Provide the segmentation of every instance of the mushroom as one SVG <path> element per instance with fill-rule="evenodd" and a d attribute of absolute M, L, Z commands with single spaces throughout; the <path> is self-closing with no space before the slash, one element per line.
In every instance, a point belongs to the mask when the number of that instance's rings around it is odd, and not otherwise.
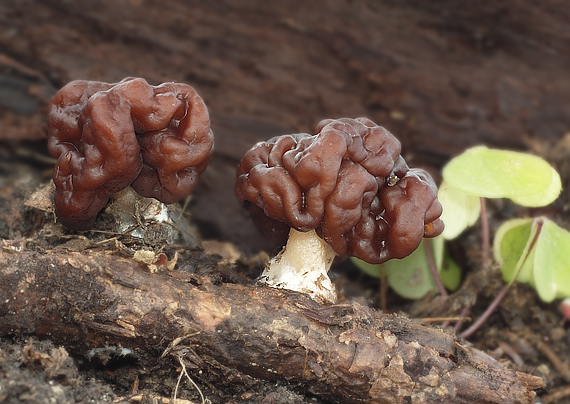
<path fill-rule="evenodd" d="M 439 218 L 443 209 L 437 198 L 437 188 L 429 173 L 420 169 L 409 169 L 400 154 L 401 143 L 385 129 L 366 118 L 350 119 L 322 120 L 317 126 L 315 136 L 305 133 L 279 136 L 256 144 L 245 155 L 238 166 L 235 194 L 262 233 L 272 240 L 288 244 L 269 263 L 258 280 L 272 286 L 306 293 L 319 302 L 336 302 L 337 293 L 327 273 L 335 257 L 353 256 L 377 265 L 392 258 L 403 258 L 415 250 L 424 237 L 435 237 L 443 231 L 443 223 Z"/>
<path fill-rule="evenodd" d="M 93 81 L 73 81 L 57 92 L 49 103 L 48 124 L 48 150 L 57 161 L 53 176 L 56 189 L 54 198 L 56 215 L 59 221 L 71 230 L 86 230 L 93 226 L 98 213 L 107 203 L 111 196 L 129 185 L 142 196 L 155 198 L 165 203 L 174 203 L 188 196 L 196 186 L 197 180 L 208 164 L 213 148 L 213 138 L 207 109 L 203 101 L 193 88 L 185 84 L 175 83 L 165 83 L 158 86 L 151 86 L 142 78 L 126 78 L 120 82 L 112 84 Z"/>

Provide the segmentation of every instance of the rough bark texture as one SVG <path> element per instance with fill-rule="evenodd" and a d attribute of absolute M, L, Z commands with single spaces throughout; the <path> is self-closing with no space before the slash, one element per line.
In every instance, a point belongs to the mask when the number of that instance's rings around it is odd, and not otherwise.
<path fill-rule="evenodd" d="M 207 282 L 197 286 L 180 280 L 188 277 L 177 271 L 151 274 L 145 266 L 132 260 L 102 252 L 80 253 L 43 253 L 20 251 L 13 247 L 0 253 L 0 334 L 35 335 L 65 342 L 67 348 L 83 353 L 92 348 L 116 344 L 156 358 L 167 349 L 171 350 L 177 345 L 190 346 L 200 359 L 195 365 L 204 367 L 208 357 L 251 376 L 263 379 L 287 381 L 333 402 L 344 403 L 532 403 L 534 396 L 533 390 L 543 385 L 542 379 L 510 370 L 480 351 L 464 345 L 451 335 L 419 325 L 408 319 L 379 313 L 354 301 L 331 306 L 320 306 L 303 295 L 264 287 L 251 287 L 232 284 L 216 285 Z"/>

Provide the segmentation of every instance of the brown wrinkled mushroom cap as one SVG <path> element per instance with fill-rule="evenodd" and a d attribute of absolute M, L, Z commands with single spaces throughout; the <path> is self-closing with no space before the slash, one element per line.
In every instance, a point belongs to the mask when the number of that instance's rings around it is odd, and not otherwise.
<path fill-rule="evenodd" d="M 48 123 L 48 150 L 53 157 L 58 159 L 53 177 L 56 186 L 55 203 L 57 218 L 67 227 L 74 230 L 85 230 L 92 226 L 98 213 L 105 205 L 113 194 L 130 185 L 142 196 L 153 197 L 165 203 L 174 203 L 189 195 L 195 187 L 199 175 L 205 170 L 212 152 L 213 141 L 208 112 L 204 102 L 191 86 L 177 83 L 167 83 L 157 86 L 151 86 L 143 79 L 129 78 L 114 84 L 90 81 L 73 81 L 57 92 L 49 104 Z"/>
<path fill-rule="evenodd" d="M 326 120 L 317 124 L 317 135 L 301 134 L 279 136 L 257 144 L 246 153 L 238 168 L 235 192 L 239 201 L 249 212 L 260 231 L 273 240 L 283 243 L 290 227 L 303 231 L 314 229 L 332 248 L 338 256 L 354 256 L 371 263 L 381 263 L 393 258 L 403 258 L 416 249 L 423 237 L 435 237 L 443 231 L 443 224 L 439 217 L 443 210 L 437 199 L 437 187 L 428 173 L 420 169 L 409 169 L 400 154 L 401 147 L 399 141 L 385 129 L 366 118 L 351 119 L 343 118 L 336 120 Z"/>

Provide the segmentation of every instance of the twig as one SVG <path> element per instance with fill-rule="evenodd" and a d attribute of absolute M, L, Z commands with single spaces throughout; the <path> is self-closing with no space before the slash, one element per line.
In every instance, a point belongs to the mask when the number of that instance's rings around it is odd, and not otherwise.
<path fill-rule="evenodd" d="M 498 344 L 499 348 L 503 351 L 503 353 L 509 357 L 514 363 L 520 366 L 524 366 L 524 361 L 522 358 L 511 345 L 506 342 L 498 340 Z"/>
<path fill-rule="evenodd" d="M 466 319 L 471 309 L 471 307 L 470 306 L 466 306 L 462 308 L 460 312 L 460 317 L 462 317 L 465 319 Z M 456 322 L 454 326 L 454 329 L 457 334 L 460 330 L 465 321 L 465 320 L 461 320 L 457 322 Z"/>
<path fill-rule="evenodd" d="M 448 293 L 443 285 L 440 277 L 439 276 L 438 270 L 431 250 L 430 245 L 429 239 L 425 238 L 423 242 L 426 253 L 428 264 L 434 280 L 437 286 L 439 292 L 442 296 L 447 297 Z"/>
<path fill-rule="evenodd" d="M 425 323 L 452 321 L 468 321 L 472 319 L 469 317 L 458 316 L 454 316 L 452 317 L 428 317 L 416 319 L 414 319 L 418 322 L 422 324 Z"/>
<path fill-rule="evenodd" d="M 501 290 L 497 296 L 493 301 L 487 308 L 483 314 L 467 329 L 459 334 L 463 338 L 467 338 L 470 336 L 480 328 L 482 324 L 486 321 L 499 305 L 502 301 L 509 289 L 509 285 L 505 285 Z"/>
<path fill-rule="evenodd" d="M 137 395 L 126 396 L 122 396 L 117 398 L 113 400 L 113 403 L 121 404 L 127 402 L 133 403 L 137 403 L 150 402 L 154 403 L 169 404 L 197 404 L 193 401 L 183 399 L 179 399 L 175 402 L 174 400 L 159 395 L 153 394 L 135 394 Z"/>
<path fill-rule="evenodd" d="M 178 390 L 182 377 L 185 376 L 196 390 L 197 390 L 201 398 L 201 404 L 211 404 L 211 401 L 209 399 L 205 398 L 201 390 L 197 385 L 192 379 L 187 372 L 186 367 L 181 357 L 177 355 L 177 358 L 182 368 L 180 375 L 179 375 L 175 389 L 173 400 L 175 404 L 177 403 L 177 398 L 176 398 Z"/>
<path fill-rule="evenodd" d="M 538 337 L 534 338 L 536 348 L 545 356 L 547 357 L 552 364 L 564 379 L 568 383 L 570 383 L 570 366 L 562 361 L 560 359 L 558 355 L 550 349 L 550 347 L 542 341 L 541 342 L 540 337 L 536 336 Z"/>
<path fill-rule="evenodd" d="M 533 238 L 524 251 L 525 258 L 517 264 L 517 268 L 511 281 L 501 289 L 499 293 L 485 311 L 481 317 L 466 330 L 458 335 L 464 338 L 467 338 L 473 334 L 483 324 L 499 305 L 506 295 L 510 287 L 514 282 L 518 275 L 521 269 L 523 264 L 529 256 L 535 245 L 541 232 L 544 223 L 542 220 L 535 218 L 533 222 L 532 228 L 535 229 Z"/>
<path fill-rule="evenodd" d="M 355 300 L 338 305 L 319 305 L 304 294 L 266 287 L 202 281 L 199 285 L 178 280 L 168 273 L 150 273 L 144 264 L 108 251 L 64 252 L 0 251 L 0 295 L 12 296 L 14 283 L 18 285 L 17 299 L 8 299 L 0 307 L 0 334 L 49 336 L 65 342 L 67 350 L 81 353 L 105 343 L 135 350 L 148 350 L 149 358 L 141 357 L 142 367 L 148 361 L 155 366 L 157 357 L 174 341 L 199 331 L 187 341 L 197 350 L 194 354 L 178 344 L 185 365 L 188 359 L 208 373 L 212 363 L 218 363 L 253 378 L 281 383 L 316 392 L 324 400 L 347 403 L 378 402 L 400 402 L 412 394 L 423 397 L 413 402 L 510 403 L 530 403 L 536 389 L 544 386 L 543 379 L 510 370 L 484 353 L 464 344 L 453 335 L 421 325 L 403 317 L 378 312 Z M 435 390 L 431 383 L 414 383 L 426 368 L 439 377 Z M 391 380 L 407 380 L 405 389 L 380 387 Z M 190 264 L 202 262 L 204 256 L 191 258 Z"/>
<path fill-rule="evenodd" d="M 163 352 L 160 357 L 163 358 L 170 354 L 174 348 L 184 340 L 197 335 L 201 333 L 200 332 L 196 332 L 194 333 L 188 334 L 184 336 L 180 337 L 174 339 Z"/>
<path fill-rule="evenodd" d="M 486 206 L 486 199 L 480 196 L 480 204 L 481 210 L 480 214 L 481 228 L 482 245 L 481 268 L 480 270 L 483 271 L 487 268 L 490 258 L 490 236 L 488 218 Z M 460 315 L 465 316 L 470 312 L 471 308 L 470 305 L 462 308 Z M 465 321 L 458 321 L 454 326 L 454 330 L 458 333 L 462 326 Z M 470 327 L 470 329 L 470 335 L 477 330 Z M 492 312 L 487 315 L 489 316 Z"/>
<path fill-rule="evenodd" d="M 490 256 L 490 236 L 488 219 L 486 205 L 486 199 L 480 196 L 481 214 L 480 212 L 481 222 L 482 244 L 482 269 L 486 268 L 489 262 Z"/>
<path fill-rule="evenodd" d="M 566 386 L 553 392 L 545 396 L 541 396 L 541 402 L 544 404 L 557 403 L 561 403 L 562 401 L 561 400 L 565 398 L 570 396 L 570 386 Z"/>

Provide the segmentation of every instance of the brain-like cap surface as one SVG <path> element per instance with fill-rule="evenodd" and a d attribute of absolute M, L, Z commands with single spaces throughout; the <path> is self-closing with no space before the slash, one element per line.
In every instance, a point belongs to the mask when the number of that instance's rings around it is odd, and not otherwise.
<path fill-rule="evenodd" d="M 338 256 L 354 256 L 371 263 L 381 263 L 392 258 L 403 258 L 417 248 L 423 237 L 433 237 L 443 232 L 443 224 L 439 217 L 443 210 L 437 199 L 437 187 L 429 174 L 422 169 L 409 169 L 400 154 L 400 142 L 385 129 L 366 118 L 351 119 L 344 118 L 335 120 L 324 120 L 317 125 L 316 135 L 300 134 L 279 136 L 257 144 L 246 153 L 238 168 L 235 192 L 239 201 L 249 212 L 257 226 L 265 235 L 283 243 L 290 227 L 303 231 L 314 229 L 333 249 Z"/>
<path fill-rule="evenodd" d="M 58 159 L 53 177 L 56 186 L 55 203 L 57 219 L 70 229 L 85 230 L 92 226 L 98 213 L 105 205 L 113 194 L 130 185 L 141 195 L 158 199 L 165 203 L 174 203 L 189 195 L 195 187 L 199 175 L 205 170 L 213 149 L 213 140 L 207 108 L 199 95 L 188 84 L 168 83 L 153 87 L 143 79 L 128 78 L 120 82 L 113 84 L 91 81 L 73 81 L 56 93 L 49 104 L 48 123 L 48 150 L 53 157 Z"/>

